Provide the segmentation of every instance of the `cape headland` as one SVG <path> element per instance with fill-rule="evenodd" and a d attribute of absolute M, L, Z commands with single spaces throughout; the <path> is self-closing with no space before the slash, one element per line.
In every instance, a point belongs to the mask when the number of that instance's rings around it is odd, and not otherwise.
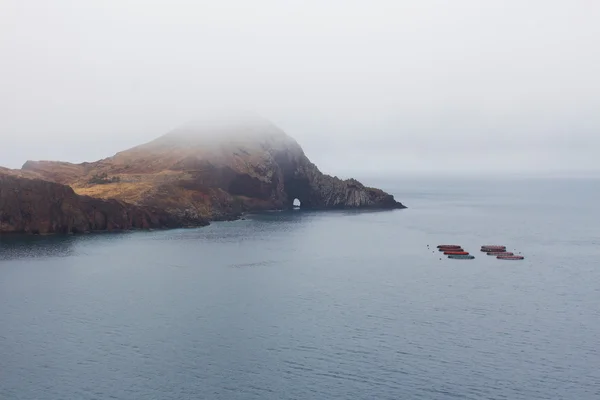
<path fill-rule="evenodd" d="M 151 142 L 126 150 L 106 159 L 78 164 L 50 161 L 27 161 L 19 171 L 0 168 L 0 233 L 70 233 L 135 229 L 188 227 L 208 225 L 209 221 L 238 219 L 244 212 L 289 209 L 297 198 L 303 209 L 398 209 L 406 207 L 381 189 L 367 187 L 354 179 L 344 180 L 324 174 L 306 156 L 296 141 L 271 123 L 259 118 L 231 118 L 226 120 L 205 120 L 189 123 Z"/>

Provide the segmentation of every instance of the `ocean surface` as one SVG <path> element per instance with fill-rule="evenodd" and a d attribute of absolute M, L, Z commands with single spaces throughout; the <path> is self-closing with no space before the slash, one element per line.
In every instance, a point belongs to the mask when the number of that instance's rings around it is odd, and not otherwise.
<path fill-rule="evenodd" d="M 403 210 L 372 212 L 272 212 L 198 229 L 57 237 L 1 238 L 0 243 L 0 400 L 130 399 L 395 399 L 600 399 L 600 180 L 445 181 L 401 179 L 379 183 L 410 208 Z M 522 261 L 501 261 L 478 251 L 481 244 L 503 244 L 527 257 Z M 443 260 L 434 248 L 439 243 L 461 244 L 476 255 L 476 260 Z"/>

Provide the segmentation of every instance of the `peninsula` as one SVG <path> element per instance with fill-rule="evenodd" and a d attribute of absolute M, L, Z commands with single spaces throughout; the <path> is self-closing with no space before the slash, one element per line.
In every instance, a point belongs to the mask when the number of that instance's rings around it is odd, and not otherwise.
<path fill-rule="evenodd" d="M 153 141 L 116 154 L 100 161 L 77 164 L 49 161 L 27 161 L 20 170 L 0 169 L 0 233 L 20 233 L 39 234 L 203 226 L 214 220 L 230 220 L 238 218 L 246 211 L 292 209 L 295 198 L 299 200 L 303 209 L 397 209 L 405 207 L 392 196 L 379 189 L 367 187 L 353 179 L 344 180 L 324 174 L 307 158 L 299 144 L 275 125 L 260 118 L 224 120 L 204 120 L 187 124 Z"/>

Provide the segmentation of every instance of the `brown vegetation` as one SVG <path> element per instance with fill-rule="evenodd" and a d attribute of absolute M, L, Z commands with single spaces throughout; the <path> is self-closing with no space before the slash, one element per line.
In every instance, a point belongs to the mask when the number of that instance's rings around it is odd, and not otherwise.
<path fill-rule="evenodd" d="M 78 164 L 46 161 L 34 162 L 29 160 L 20 171 L 5 170 L 5 174 L 27 178 L 36 178 L 70 186 L 76 194 L 106 201 L 117 200 L 122 204 L 163 211 L 181 224 L 201 224 L 208 219 L 230 219 L 238 217 L 243 211 L 291 208 L 294 198 L 298 198 L 304 208 L 404 208 L 393 197 L 380 190 L 366 187 L 356 180 L 343 180 L 323 174 L 306 157 L 298 143 L 274 126 L 263 121 L 254 121 L 244 126 L 227 124 L 216 127 L 183 127 L 151 142 L 117 154 L 112 157 L 95 162 Z"/>

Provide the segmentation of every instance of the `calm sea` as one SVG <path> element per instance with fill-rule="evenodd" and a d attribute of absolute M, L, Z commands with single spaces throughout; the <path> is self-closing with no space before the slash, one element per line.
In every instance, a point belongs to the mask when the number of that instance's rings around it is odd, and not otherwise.
<path fill-rule="evenodd" d="M 455 181 L 405 180 L 388 181 L 383 186 L 411 208 L 385 212 L 291 212 L 269 213 L 199 229 L 58 237 L 3 238 L 0 242 L 0 400 L 129 399 L 395 399 L 600 399 L 600 181 L 586 180 Z M 526 256 L 525 261 L 500 261 L 477 251 L 481 245 L 499 243 Z M 444 260 L 433 249 L 439 243 L 461 244 L 478 257 L 474 260 Z"/>

